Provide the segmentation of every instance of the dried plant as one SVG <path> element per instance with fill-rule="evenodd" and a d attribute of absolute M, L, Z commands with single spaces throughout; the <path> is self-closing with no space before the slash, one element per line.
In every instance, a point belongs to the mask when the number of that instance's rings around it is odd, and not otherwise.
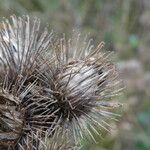
<path fill-rule="evenodd" d="M 41 124 L 44 120 L 42 117 L 42 112 L 32 115 L 32 111 L 36 111 L 39 105 L 38 102 L 43 99 L 38 98 L 38 94 L 35 89 L 37 84 L 36 74 L 36 70 L 37 70 L 43 65 L 36 59 L 43 49 L 46 51 L 51 40 L 51 34 L 48 33 L 46 28 L 43 33 L 39 34 L 40 23 L 38 19 L 31 20 L 28 16 L 22 18 L 18 18 L 12 15 L 11 24 L 7 19 L 2 23 L 3 27 L 0 32 L 0 67 L 1 74 L 0 75 L 0 81 L 1 85 L 0 92 L 0 105 L 1 103 L 0 110 L 0 143 L 4 145 L 9 145 L 9 143 L 13 143 L 13 145 L 21 145 L 22 142 L 26 145 L 30 145 L 29 139 L 32 141 L 31 137 L 37 133 L 40 129 Z M 37 117 L 39 117 L 37 122 L 36 119 Z M 50 125 L 53 123 L 46 123 Z"/>
<path fill-rule="evenodd" d="M 109 59 L 109 54 L 103 53 L 101 50 L 104 45 L 103 41 L 96 47 L 92 46 L 92 41 L 85 38 L 81 38 L 79 34 L 75 34 L 71 39 L 61 38 L 53 39 L 52 32 L 49 35 L 47 28 L 44 29 L 43 33 L 40 32 L 40 23 L 38 19 L 31 20 L 28 16 L 20 17 L 12 16 L 10 21 L 6 20 L 2 23 L 3 27 L 0 32 L 0 85 L 1 83 L 0 92 L 0 144 L 3 148 L 18 149 L 40 149 L 55 150 L 78 149 L 73 147 L 79 145 L 82 138 L 90 137 L 95 141 L 95 134 L 100 135 L 98 128 L 102 128 L 109 131 L 110 127 L 106 120 L 110 120 L 115 119 L 116 114 L 107 110 L 110 108 L 114 108 L 120 105 L 109 101 L 112 97 L 117 95 L 121 90 L 117 71 L 115 66 Z"/>

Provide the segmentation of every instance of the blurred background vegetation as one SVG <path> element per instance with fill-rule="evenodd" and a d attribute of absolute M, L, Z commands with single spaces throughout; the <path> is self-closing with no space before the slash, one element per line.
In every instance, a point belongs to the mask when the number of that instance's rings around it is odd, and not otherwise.
<path fill-rule="evenodd" d="M 105 133 L 101 139 L 97 139 L 101 142 L 96 144 L 84 141 L 83 142 L 83 149 L 86 150 L 150 150 L 150 0 L 0 0 L 0 19 L 10 16 L 11 14 L 36 16 L 40 18 L 43 25 L 47 24 L 51 25 L 49 27 L 58 33 L 66 33 L 68 36 L 74 28 L 85 33 L 90 33 L 90 35 L 94 40 L 95 44 L 103 40 L 106 44 L 106 49 L 110 51 L 115 51 L 115 60 L 119 66 L 120 73 L 125 85 L 125 94 L 119 97 L 119 101 L 124 104 L 121 118 L 120 118 L 116 125 L 115 123 L 116 129 L 111 132 L 113 133 Z"/>

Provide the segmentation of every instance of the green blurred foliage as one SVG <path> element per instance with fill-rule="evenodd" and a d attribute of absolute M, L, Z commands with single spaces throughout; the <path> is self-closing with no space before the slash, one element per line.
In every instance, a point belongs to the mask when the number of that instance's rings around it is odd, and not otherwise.
<path fill-rule="evenodd" d="M 101 139 L 97 139 L 98 143 L 96 144 L 89 141 L 83 141 L 83 150 L 150 150 L 150 78 L 150 35 L 150 20 L 149 22 L 150 14 L 150 0 L 76 0 L 0 0 L 0 18 L 7 17 L 13 14 L 19 15 L 23 15 L 27 14 L 31 16 L 38 16 L 41 20 L 42 25 L 49 24 L 49 28 L 54 30 L 58 35 L 62 33 L 71 34 L 73 29 L 76 29 L 80 31 L 84 34 L 90 33 L 90 37 L 94 39 L 94 43 L 98 44 L 103 39 L 106 43 L 106 50 L 112 51 L 116 51 L 116 55 L 115 59 L 123 72 L 123 78 L 125 86 L 125 94 L 115 99 L 125 104 L 121 109 L 122 113 L 122 117 L 120 117 L 118 122 L 115 124 L 116 128 L 112 133 L 103 133 Z"/>

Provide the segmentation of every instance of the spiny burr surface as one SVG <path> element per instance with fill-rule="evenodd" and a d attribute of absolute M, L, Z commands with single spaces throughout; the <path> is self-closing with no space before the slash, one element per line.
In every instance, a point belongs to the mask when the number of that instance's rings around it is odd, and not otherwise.
<path fill-rule="evenodd" d="M 74 33 L 72 37 L 68 39 L 64 36 L 61 38 L 54 38 L 53 33 L 49 33 L 47 28 L 43 29 L 40 28 L 40 21 L 36 18 L 32 19 L 27 16 L 20 17 L 12 16 L 10 20 L 6 19 L 2 22 L 3 27 L 0 31 L 0 116 L 0 148 L 21 149 L 25 150 L 26 149 L 54 150 L 79 149 L 74 146 L 79 146 L 82 139 L 89 137 L 96 141 L 95 135 L 100 135 L 99 127 L 108 131 L 111 127 L 107 121 L 114 119 L 118 115 L 108 110 L 108 108 L 115 108 L 120 105 L 112 102 L 111 101 L 112 97 L 118 95 L 122 89 L 120 83 L 116 67 L 109 58 L 110 53 L 105 53 L 100 50 L 104 47 L 104 42 L 101 42 L 98 46 L 94 46 L 91 39 L 81 37 L 80 34 Z M 65 139 L 61 138 L 63 134 Z"/>

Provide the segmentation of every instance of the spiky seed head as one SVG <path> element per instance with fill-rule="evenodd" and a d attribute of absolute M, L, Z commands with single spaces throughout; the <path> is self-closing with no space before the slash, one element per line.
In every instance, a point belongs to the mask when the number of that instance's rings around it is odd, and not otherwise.
<path fill-rule="evenodd" d="M 51 127 L 54 121 L 48 121 L 41 115 L 45 116 L 44 112 L 46 108 L 42 111 L 42 109 L 39 102 L 42 101 L 42 96 L 40 99 L 38 96 L 39 93 L 37 89 L 40 89 L 36 77 L 37 71 L 45 62 L 38 62 L 37 58 L 43 50 L 46 52 L 50 43 L 51 39 L 51 33 L 49 34 L 45 28 L 43 32 L 39 34 L 40 26 L 40 21 L 36 18 L 32 20 L 27 16 L 21 17 L 12 16 L 10 21 L 6 19 L 2 22 L 3 27 L 0 31 L 0 144 L 2 147 L 9 148 L 19 147 L 21 149 L 31 149 L 30 145 L 33 146 L 32 149 L 37 149 L 38 144 L 36 144 L 41 142 L 39 136 L 41 134 L 41 129 L 43 126 L 47 126 Z M 35 115 L 32 115 L 34 111 Z M 44 125 L 41 123 L 44 122 Z M 49 120 L 50 116 L 47 120 Z"/>
<path fill-rule="evenodd" d="M 79 41 L 86 41 L 86 37 L 85 39 L 80 38 L 80 36 L 76 34 L 76 39 L 72 38 L 68 40 L 64 37 L 56 41 L 51 48 L 50 57 L 47 62 L 48 63 L 46 71 L 42 74 L 41 79 L 46 81 L 44 87 L 46 87 L 42 95 L 50 94 L 51 100 L 52 98 L 54 102 L 51 106 L 52 109 L 59 121 L 58 121 L 65 130 L 69 129 L 72 134 L 73 132 L 73 138 L 77 144 L 80 140 L 80 139 L 89 134 L 91 138 L 95 141 L 94 134 L 101 134 L 96 130 L 100 127 L 108 131 L 109 131 L 110 125 L 105 121 L 108 120 L 113 119 L 116 114 L 108 111 L 106 108 L 109 108 L 113 106 L 120 106 L 114 104 L 110 101 L 112 97 L 117 95 L 122 89 L 120 87 L 120 82 L 118 77 L 118 73 L 116 67 L 109 59 L 110 52 L 107 54 L 102 52 L 101 50 L 104 45 L 104 42 L 101 42 L 96 48 L 91 44 L 91 40 L 83 43 Z"/>
<path fill-rule="evenodd" d="M 11 135 L 15 135 L 15 129 L 20 129 L 16 136 L 12 141 L 16 143 L 19 149 L 31 149 L 31 145 L 33 149 L 41 148 L 46 145 L 43 142 L 43 137 L 47 134 L 53 140 L 58 130 L 56 129 L 60 126 L 64 130 L 63 133 L 67 131 L 70 138 L 78 144 L 81 138 L 85 137 L 88 133 L 93 140 L 95 141 L 94 134 L 100 134 L 97 128 L 101 127 L 109 131 L 109 125 L 106 121 L 106 119 L 112 119 L 116 114 L 110 112 L 105 108 L 117 106 L 110 102 L 109 103 L 110 98 L 118 94 L 120 90 L 120 83 L 118 79 L 118 74 L 115 65 L 109 60 L 108 55 L 100 51 L 104 44 L 102 41 L 96 48 L 91 44 L 91 40 L 80 38 L 80 35 L 74 34 L 74 37 L 68 40 L 64 37 L 55 41 L 51 41 L 52 35 L 48 33 L 46 28 L 42 34 L 39 34 L 40 24 L 38 20 L 34 19 L 33 21 L 27 16 L 20 18 L 12 16 L 12 24 L 7 20 L 3 22 L 4 29 L 0 31 L 1 42 L 0 43 L 0 55 L 1 59 L 0 64 L 0 81 L 2 92 L 0 93 L 1 103 L 3 103 L 7 109 L 0 108 L 0 113 L 5 114 L 5 118 L 11 108 L 13 112 L 9 115 L 9 119 L 4 119 L 4 116 L 0 115 L 0 119 L 5 121 L 5 124 L 14 125 L 13 127 L 9 128 Z M 0 126 L 1 137 L 7 134 L 4 129 Z M 56 144 L 52 142 L 51 148 Z M 6 137 L 5 142 L 10 141 Z M 16 118 L 12 121 L 12 116 Z"/>

